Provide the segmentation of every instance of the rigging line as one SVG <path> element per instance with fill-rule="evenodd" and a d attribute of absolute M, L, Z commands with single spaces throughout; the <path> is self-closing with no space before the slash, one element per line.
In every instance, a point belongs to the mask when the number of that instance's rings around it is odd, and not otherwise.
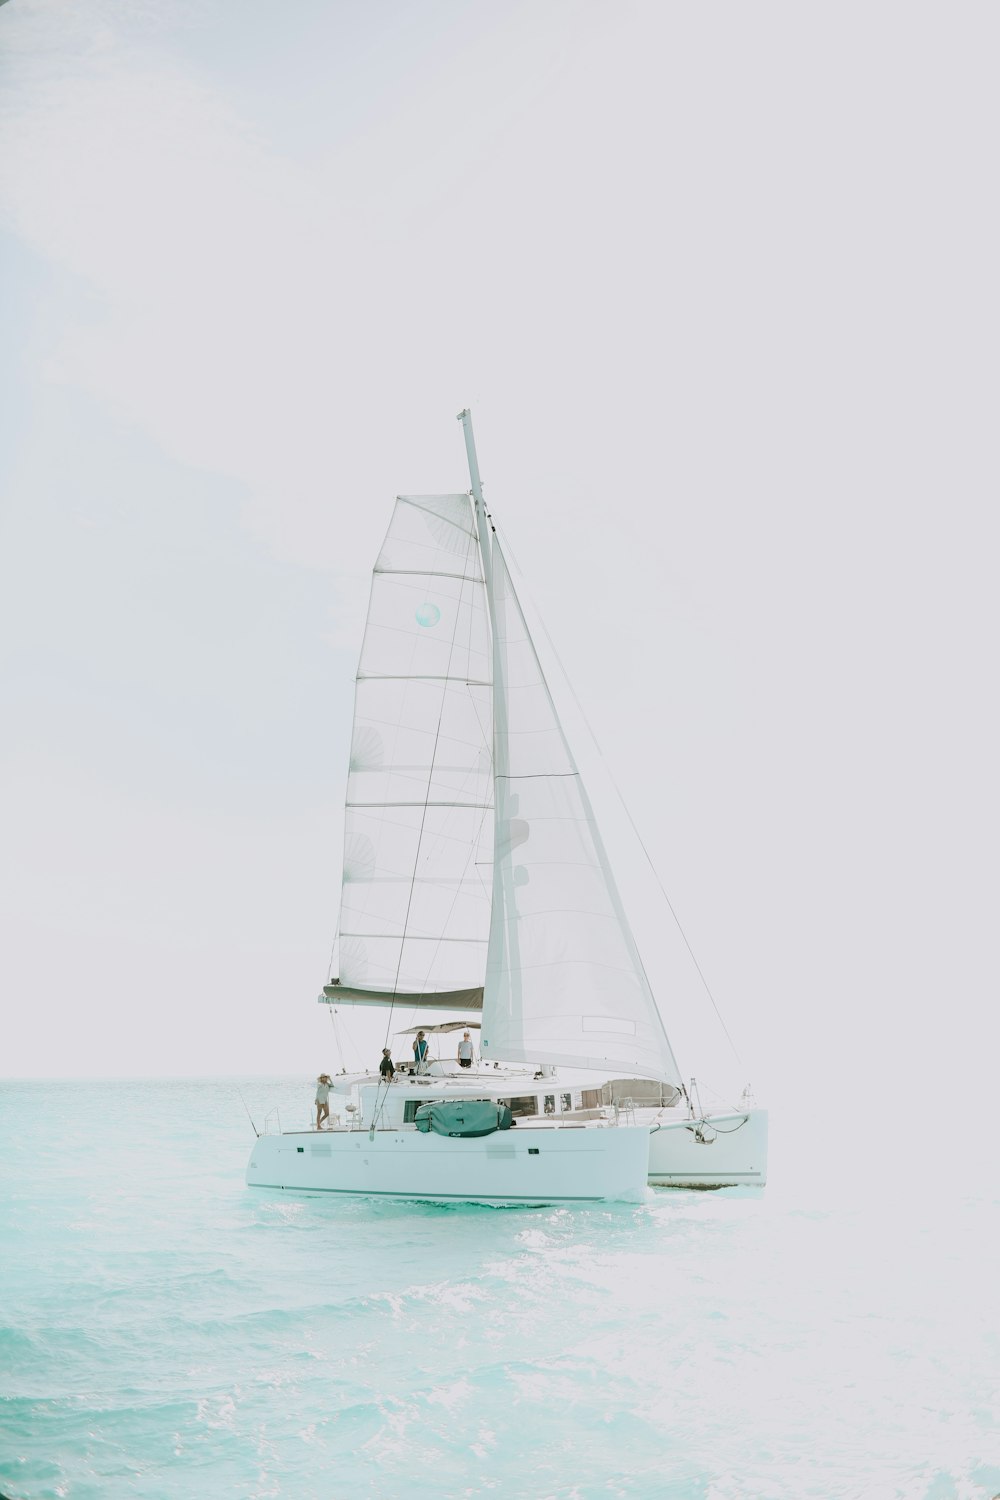
<path fill-rule="evenodd" d="M 487 750 L 490 761 L 490 779 L 492 782 L 493 764 L 492 733 L 488 736 L 480 714 L 476 696 L 469 691 L 468 696 L 480 733 L 483 748 Z M 485 686 L 492 688 L 492 680 L 481 684 L 471 679 L 467 679 L 465 685 L 468 691 L 473 686 Z M 471 749 L 474 741 L 464 741 L 460 741 Z"/>
<path fill-rule="evenodd" d="M 587 793 L 583 777 L 577 779 L 577 791 L 597 865 L 603 878 L 605 891 L 609 899 L 633 967 L 640 976 L 660 1030 L 660 1044 L 666 1048 L 675 1073 L 679 1075 L 679 1070 L 660 1010 L 655 1001 L 642 956 L 630 927 Z M 500 543 L 498 538 L 494 545 L 494 561 L 498 555 L 503 571 L 504 589 L 508 591 L 521 623 L 537 674 L 551 710 L 553 727 L 557 730 L 565 761 L 576 772 L 578 767 L 569 745 L 524 613 Z"/>
<path fill-rule="evenodd" d="M 259 1133 L 251 1115 L 241 1090 L 237 1087 L 237 1091 L 246 1111 L 249 1120 L 254 1131 L 255 1136 L 259 1138 Z"/>
<path fill-rule="evenodd" d="M 485 943 L 487 938 L 457 939 L 446 938 L 445 934 L 465 884 L 470 865 L 472 865 L 481 885 L 482 877 L 478 870 L 478 863 L 474 859 L 488 812 L 493 809 L 493 803 L 470 804 L 454 804 L 465 809 L 473 805 L 482 809 L 482 815 L 474 838 L 468 847 L 468 853 L 463 871 L 457 882 L 450 906 L 441 931 L 436 940 L 436 945 L 428 959 L 424 971 L 424 990 L 440 950 L 441 944 L 447 941 L 463 941 Z M 471 656 L 473 627 L 475 610 L 475 590 L 467 612 L 467 636 L 461 646 Z M 486 737 L 474 696 L 470 692 L 469 697 L 484 744 Z M 480 774 L 479 767 L 473 766 L 465 769 L 465 784 L 471 779 L 478 781 Z M 417 863 L 415 859 L 413 877 L 414 882 L 420 880 L 416 873 Z M 474 583 L 481 584 L 485 588 L 484 579 L 475 579 Z M 491 682 L 487 684 L 476 683 L 477 686 L 492 686 Z M 466 688 L 470 688 L 473 684 L 466 680 Z M 433 764 L 428 771 L 429 776 L 433 774 Z M 489 896 L 484 887 L 484 895 Z M 435 941 L 432 937 L 425 941 Z M 472 539 L 478 544 L 476 536 Z M 464 599 L 458 602 L 464 605 Z M 459 842 L 453 838 L 451 842 Z"/>
<path fill-rule="evenodd" d="M 413 674 L 406 676 L 399 674 L 365 674 L 359 673 L 355 681 L 403 681 L 407 682 L 420 681 L 450 681 L 463 683 L 466 687 L 471 686 L 490 687 L 492 683 L 484 679 L 474 679 L 463 673 L 449 678 L 442 674 Z"/>
<path fill-rule="evenodd" d="M 514 775 L 506 773 L 496 773 L 496 779 L 501 779 L 509 781 L 517 779 L 571 779 L 579 777 L 580 773 L 576 771 L 563 773 L 553 772 L 525 773 Z M 549 731 L 537 731 L 540 733 Z"/>
<path fill-rule="evenodd" d="M 740 1068 L 745 1066 L 723 1018 L 721 1012 L 676 911 L 666 891 L 655 865 L 638 829 L 614 775 L 594 732 L 545 623 L 533 600 L 532 603 L 535 615 L 570 693 L 610 779 L 616 795 L 642 851 L 708 997 L 727 1041 Z M 523 573 L 503 533 L 503 544 L 519 571 Z"/>
<path fill-rule="evenodd" d="M 338 1032 L 335 1011 L 336 1008 L 332 1004 L 328 1006 L 334 1041 L 334 1049 L 338 1052 L 343 1063 L 346 1069 L 345 1050 Z"/>
<path fill-rule="evenodd" d="M 391 801 L 369 802 L 347 801 L 344 807 L 356 809 L 389 808 L 423 808 L 473 810 L 492 807 L 490 803 L 481 803 L 429 800 L 424 802 L 414 801 Z"/>
<path fill-rule="evenodd" d="M 463 874 L 456 883 L 456 888 L 442 929 L 447 928 L 464 887 L 469 867 L 471 863 L 483 888 L 484 894 L 488 899 L 492 893 L 487 892 L 476 862 L 473 858 L 486 816 L 484 812 L 476 838 L 469 850 L 469 854 Z M 425 938 L 424 941 L 436 941 L 436 946 L 429 958 L 425 970 L 425 983 L 438 956 L 441 944 L 445 942 L 459 942 L 484 945 L 488 944 L 488 936 L 483 938 L 446 938 L 443 931 L 437 938 Z"/>
<path fill-rule="evenodd" d="M 337 915 L 335 925 L 335 930 L 326 971 L 328 982 L 334 978 L 334 959 L 336 955 L 341 934 L 341 913 L 340 904 L 338 901 L 337 908 Z"/>
<path fill-rule="evenodd" d="M 405 820 L 383 819 L 382 824 L 386 827 L 398 828 L 413 833 L 413 824 Z M 440 841 L 458 843 L 465 843 L 465 838 L 458 834 L 449 834 L 439 831 L 436 836 Z M 492 810 L 494 804 L 488 804 L 486 810 Z M 373 804 L 373 806 L 379 806 L 382 804 Z M 453 808 L 451 812 L 457 810 Z"/>
<path fill-rule="evenodd" d="M 439 944 L 445 942 L 468 944 L 487 942 L 485 938 L 457 937 L 447 937 L 437 934 L 423 934 L 416 932 L 407 935 L 406 941 L 413 942 L 433 942 Z M 343 933 L 347 936 L 370 939 L 385 939 L 388 935 L 379 932 L 352 931 Z M 460 889 L 453 898 L 452 908 L 456 902 Z M 420 992 L 425 992 L 425 985 Z"/>
<path fill-rule="evenodd" d="M 475 538 L 475 530 L 470 531 L 447 515 L 443 514 L 432 506 L 419 504 L 421 499 L 430 500 L 440 499 L 445 500 L 464 498 L 467 492 L 461 492 L 461 495 L 421 496 L 396 495 L 396 501 L 408 505 L 459 531 L 462 536 Z"/>
<path fill-rule="evenodd" d="M 363 723 L 367 725 L 390 729 L 399 729 L 398 719 L 380 716 L 369 710 L 360 716 Z M 470 748 L 479 744 L 478 740 L 467 739 L 457 731 L 450 736 L 456 744 Z M 465 686 L 470 687 L 470 680 L 465 679 Z M 492 683 L 483 683 L 481 685 L 491 687 Z M 410 682 L 417 680 L 411 677 L 406 679 Z M 418 764 L 419 768 L 426 769 Z M 479 685 L 473 682 L 471 685 Z M 365 770 L 364 765 L 360 769 Z"/>
<path fill-rule="evenodd" d="M 723 1136 L 736 1133 L 748 1123 L 749 1115 L 744 1115 L 736 1125 L 728 1129 L 723 1129 L 714 1123 L 710 1116 L 703 1116 L 700 1120 L 693 1122 L 685 1122 L 684 1128 L 693 1131 L 699 1130 L 707 1126 L 714 1134 Z"/>
<path fill-rule="evenodd" d="M 482 721 L 475 695 L 470 692 L 469 697 L 482 738 L 489 757 L 490 771 L 490 784 L 493 785 L 495 778 L 495 769 L 492 739 L 492 731 L 488 737 Z M 484 896 L 492 902 L 492 855 L 491 857 L 491 879 L 489 890 L 480 869 L 480 862 L 477 858 L 473 862 L 476 875 L 482 887 Z M 485 809 L 481 820 L 473 846 L 473 854 L 478 849 L 487 814 L 490 809 Z M 491 711 L 491 729 L 492 727 L 492 709 Z"/>
<path fill-rule="evenodd" d="M 356 1071 L 365 1072 L 367 1068 L 364 1058 L 352 1035 L 349 1027 L 340 1024 L 339 1011 L 334 1005 L 331 1009 L 337 1043 L 340 1048 L 344 1064 L 344 1070 L 347 1071 L 347 1051 L 351 1051 L 355 1060 L 354 1064 Z"/>
<path fill-rule="evenodd" d="M 376 565 L 373 571 L 378 576 L 416 577 L 427 578 L 444 578 L 461 581 L 479 581 L 472 576 L 443 571 L 426 569 L 414 569 L 380 568 Z"/>
<path fill-rule="evenodd" d="M 339 919 L 339 907 L 338 910 L 338 917 L 335 929 L 335 933 L 328 960 L 327 971 L 327 983 L 333 978 L 334 956 L 336 952 L 340 934 Z"/>

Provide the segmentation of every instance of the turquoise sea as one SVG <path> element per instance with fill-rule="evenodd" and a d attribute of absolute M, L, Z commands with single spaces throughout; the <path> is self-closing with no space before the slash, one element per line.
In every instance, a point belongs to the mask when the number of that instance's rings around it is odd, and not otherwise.
<path fill-rule="evenodd" d="M 363 1497 L 502 1497 L 508 1500 L 597 1500 L 597 1496 L 679 1500 L 984 1500 L 1000 1492 L 998 1202 L 975 1171 L 961 1181 L 920 1171 L 919 1147 L 889 1118 L 867 1150 L 864 1134 L 813 1144 L 801 1121 L 772 1117 L 771 1183 L 766 1191 L 662 1192 L 643 1205 L 574 1210 L 496 1210 L 265 1196 L 242 1185 L 252 1135 L 239 1090 L 258 1121 L 275 1105 L 290 1126 L 309 1115 L 310 1080 L 22 1082 L 0 1085 L 3 1163 L 0 1246 L 0 1493 L 15 1500 L 202 1500 L 211 1497 L 359 1500 Z"/>

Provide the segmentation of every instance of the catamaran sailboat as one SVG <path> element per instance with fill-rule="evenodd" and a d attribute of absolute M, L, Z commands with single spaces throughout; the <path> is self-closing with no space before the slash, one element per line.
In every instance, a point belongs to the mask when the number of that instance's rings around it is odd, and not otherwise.
<path fill-rule="evenodd" d="M 387 1040 L 397 1022 L 436 1012 L 480 1016 L 479 1059 L 469 1068 L 437 1061 L 420 1070 L 337 1076 L 330 1129 L 263 1133 L 252 1152 L 246 1179 L 253 1186 L 421 1199 L 524 1203 L 642 1199 L 648 1179 L 703 1186 L 764 1179 L 767 1115 L 750 1107 L 710 1119 L 693 1109 L 635 944 L 581 777 L 566 740 L 482 493 L 470 413 L 461 413 L 470 471 L 471 493 L 399 497 L 375 568 L 357 679 L 346 805 L 338 969 L 319 998 L 340 1007 L 377 1005 L 387 1010 Z M 728 1156 L 716 1147 L 742 1138 L 743 1149 Z M 698 1182 L 699 1151 L 712 1157 Z"/>

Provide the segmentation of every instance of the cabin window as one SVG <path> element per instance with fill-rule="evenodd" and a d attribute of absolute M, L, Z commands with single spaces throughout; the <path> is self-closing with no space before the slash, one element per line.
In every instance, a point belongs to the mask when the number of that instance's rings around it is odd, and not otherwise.
<path fill-rule="evenodd" d="M 555 1113 L 556 1105 L 555 1095 L 546 1095 L 544 1098 L 544 1114 L 551 1115 Z"/>
<path fill-rule="evenodd" d="M 571 1093 L 565 1092 L 560 1095 L 561 1107 L 561 1111 L 566 1112 L 571 1111 L 573 1106 Z"/>
<path fill-rule="evenodd" d="M 502 1099 L 497 1102 L 508 1105 L 513 1118 L 538 1115 L 538 1102 L 536 1096 L 516 1096 L 509 1099 Z"/>
<path fill-rule="evenodd" d="M 413 1123 L 418 1109 L 425 1104 L 435 1104 L 447 1102 L 440 1099 L 431 1099 L 418 1098 L 404 1101 L 403 1123 Z"/>

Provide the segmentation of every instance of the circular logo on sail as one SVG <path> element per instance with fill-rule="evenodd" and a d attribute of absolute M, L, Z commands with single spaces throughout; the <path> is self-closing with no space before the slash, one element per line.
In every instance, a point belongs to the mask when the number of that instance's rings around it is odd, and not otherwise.
<path fill-rule="evenodd" d="M 418 606 L 415 613 L 416 622 L 422 627 L 428 628 L 436 625 L 441 617 L 441 611 L 435 604 L 426 602 Z"/>

